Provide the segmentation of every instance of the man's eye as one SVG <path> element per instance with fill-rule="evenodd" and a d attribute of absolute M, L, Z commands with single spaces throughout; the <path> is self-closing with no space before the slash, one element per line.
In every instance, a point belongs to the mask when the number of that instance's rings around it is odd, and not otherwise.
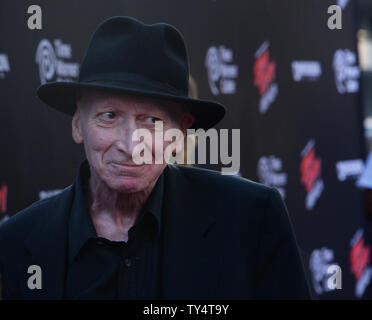
<path fill-rule="evenodd" d="M 155 124 L 156 121 L 160 121 L 160 119 L 155 117 L 148 117 L 145 119 L 147 123 L 148 122 Z"/>
<path fill-rule="evenodd" d="M 115 112 L 105 112 L 101 114 L 101 117 L 106 120 L 111 120 L 115 118 Z"/>

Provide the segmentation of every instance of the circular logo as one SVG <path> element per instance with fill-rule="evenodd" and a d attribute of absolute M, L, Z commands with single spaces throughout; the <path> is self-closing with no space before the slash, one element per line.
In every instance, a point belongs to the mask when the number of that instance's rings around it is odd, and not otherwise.
<path fill-rule="evenodd" d="M 219 91 L 215 84 L 220 78 L 221 74 L 221 64 L 220 60 L 219 53 L 216 47 L 210 47 L 207 52 L 205 63 L 206 67 L 208 71 L 208 79 L 211 90 L 214 95 L 218 95 Z"/>
<path fill-rule="evenodd" d="M 48 40 L 44 39 L 39 43 L 36 54 L 36 62 L 39 66 L 39 71 L 41 83 L 43 84 L 52 79 L 56 71 L 57 60 L 54 49 L 51 43 Z"/>

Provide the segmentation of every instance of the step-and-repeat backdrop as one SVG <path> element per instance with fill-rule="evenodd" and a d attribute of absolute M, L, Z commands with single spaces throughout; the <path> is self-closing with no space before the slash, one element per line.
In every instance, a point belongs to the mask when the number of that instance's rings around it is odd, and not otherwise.
<path fill-rule="evenodd" d="M 39 85 L 51 81 L 70 81 L 78 78 L 80 64 L 92 33 L 103 20 L 113 15 L 129 15 L 148 23 L 167 22 L 178 28 L 184 35 L 188 48 L 191 71 L 199 97 L 216 100 L 227 106 L 229 112 L 217 128 L 240 129 L 240 176 L 278 188 L 287 204 L 304 258 L 305 265 L 313 292 L 321 299 L 356 298 L 361 299 L 370 297 L 372 270 L 370 258 L 370 223 L 366 218 L 363 192 L 355 187 L 355 180 L 363 169 L 365 154 L 362 123 L 361 86 L 356 47 L 357 13 L 356 2 L 352 0 L 262 0 L 248 1 L 206 0 L 202 1 L 144 0 L 24 1 L 1 1 L 0 8 L 0 142 L 1 146 L 0 169 L 0 220 L 4 221 L 33 202 L 55 194 L 73 182 L 78 167 L 84 156 L 83 146 L 74 144 L 71 135 L 71 118 L 48 107 L 37 99 L 36 90 Z M 27 23 L 29 5 L 39 5 L 42 10 L 42 30 L 29 30 Z M 327 27 L 329 5 L 335 4 L 342 8 L 342 30 L 332 30 Z M 339 265 L 342 271 L 342 289 L 331 290 L 327 283 L 329 265 Z"/>

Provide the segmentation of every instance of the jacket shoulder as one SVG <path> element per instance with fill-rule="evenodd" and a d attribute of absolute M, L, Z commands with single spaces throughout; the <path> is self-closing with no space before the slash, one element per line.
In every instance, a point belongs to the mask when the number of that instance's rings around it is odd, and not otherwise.
<path fill-rule="evenodd" d="M 4 241 L 19 240 L 20 235 L 24 236 L 28 233 L 27 231 L 32 229 L 37 223 L 48 215 L 53 213 L 53 209 L 58 207 L 60 200 L 66 197 L 71 190 L 72 184 L 64 189 L 59 193 L 48 198 L 39 200 L 33 203 L 27 207 L 18 212 L 12 216 L 7 220 L 0 225 L 0 246 Z"/>
<path fill-rule="evenodd" d="M 202 190 L 211 194 L 222 193 L 226 197 L 231 197 L 238 198 L 242 196 L 247 200 L 247 198 L 254 199 L 261 201 L 265 201 L 274 188 L 262 184 L 240 176 L 234 175 L 223 175 L 218 171 L 202 168 L 177 165 L 179 166 L 173 166 L 180 170 L 189 181 Z"/>

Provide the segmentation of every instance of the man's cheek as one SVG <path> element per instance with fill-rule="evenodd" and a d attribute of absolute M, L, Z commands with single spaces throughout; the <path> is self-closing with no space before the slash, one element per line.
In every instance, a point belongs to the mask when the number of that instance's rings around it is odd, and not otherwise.
<path fill-rule="evenodd" d="M 114 140 L 113 139 L 110 134 L 106 133 L 106 134 L 103 133 L 99 130 L 92 130 L 88 137 L 90 144 L 93 149 L 98 151 L 101 150 L 106 150 L 112 143 L 110 142 Z"/>
<path fill-rule="evenodd" d="M 158 136 L 160 137 L 153 137 L 152 147 L 153 153 L 153 157 L 155 165 L 156 164 L 163 164 L 164 162 L 164 144 L 167 142 L 164 142 L 162 137 Z"/>

